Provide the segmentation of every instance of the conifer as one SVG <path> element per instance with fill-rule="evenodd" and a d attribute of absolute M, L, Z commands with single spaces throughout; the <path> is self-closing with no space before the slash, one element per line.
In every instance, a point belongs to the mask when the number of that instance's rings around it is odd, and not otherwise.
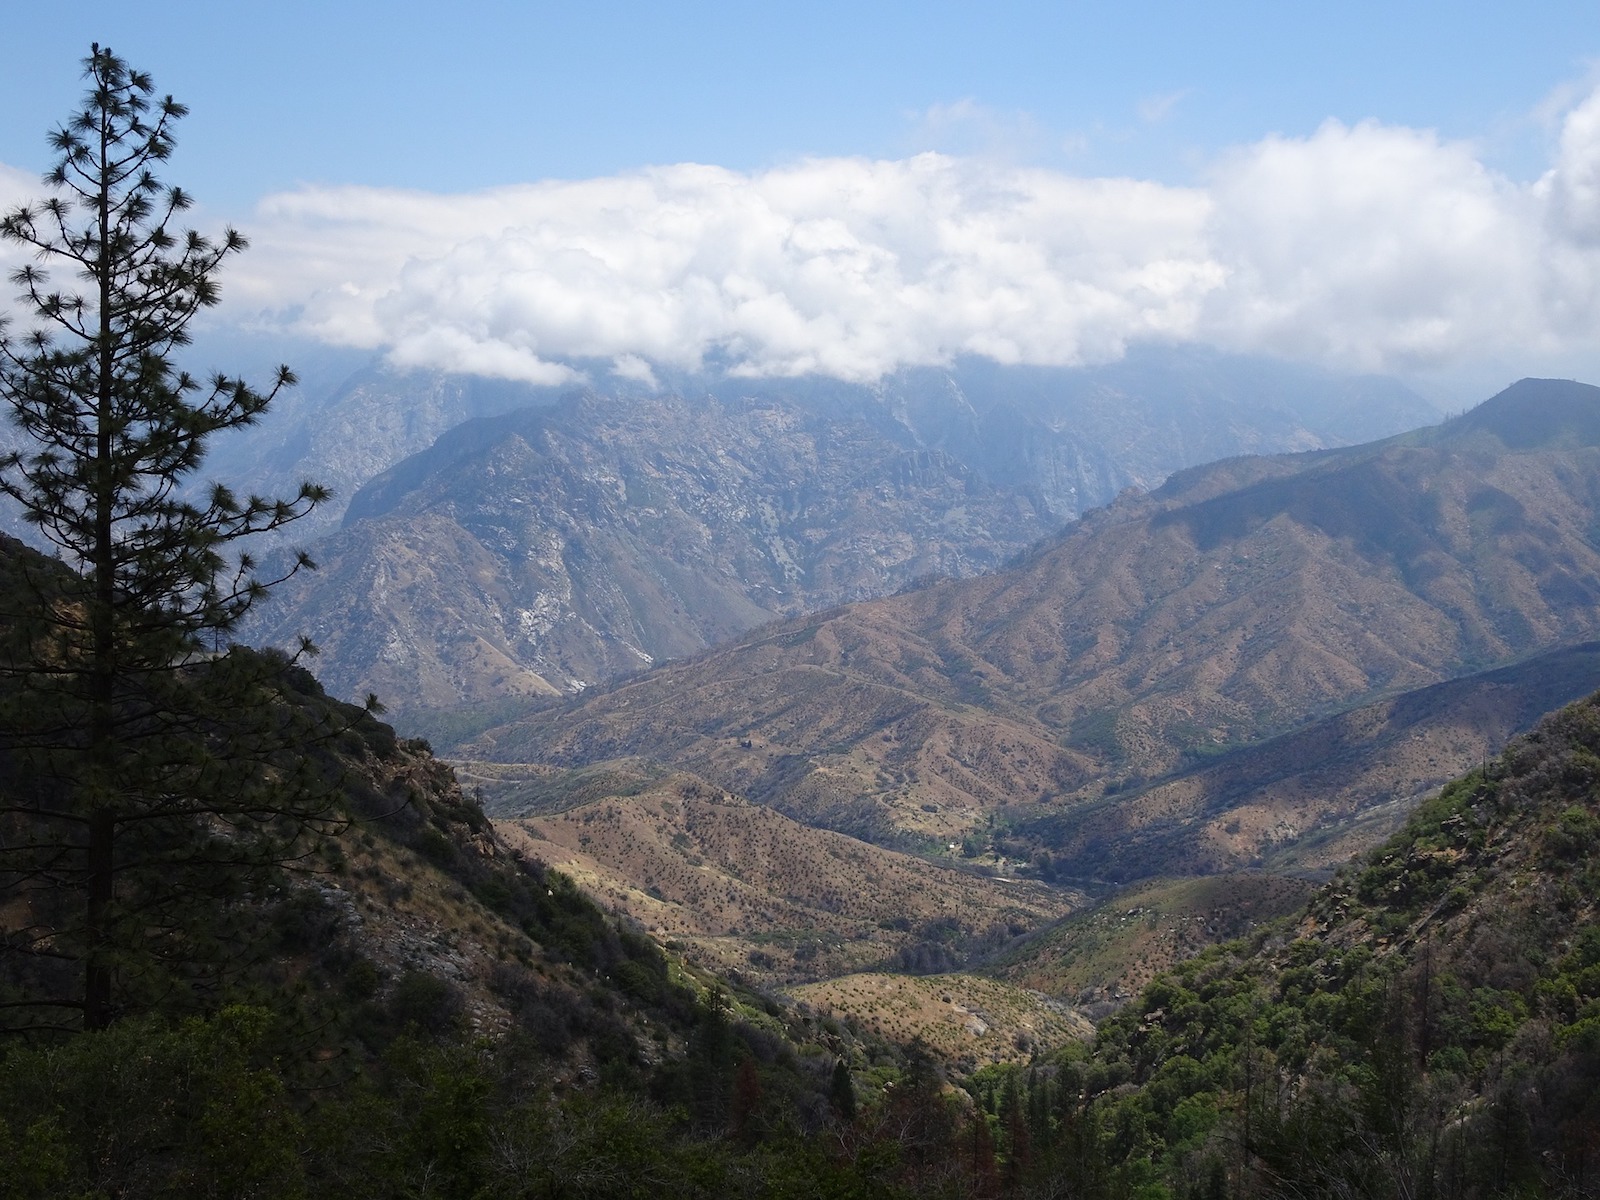
<path fill-rule="evenodd" d="M 233 228 L 213 241 L 177 224 L 193 201 L 155 175 L 171 154 L 183 104 L 156 95 L 150 78 L 97 44 L 83 64 L 89 84 L 83 107 L 49 138 L 56 156 L 44 199 L 0 217 L 0 236 L 32 253 L 12 278 L 26 311 L 26 329 L 0 327 L 0 399 L 21 435 L 22 447 L 0 457 L 0 488 L 58 560 L 12 554 L 14 576 L 2 602 L 6 641 L 0 655 L 0 822 L 0 885 L 11 899 L 3 947 L 17 959 L 2 1006 L 29 1026 L 101 1028 L 144 991 L 168 990 L 227 937 L 211 916 L 252 885 L 252 870 L 304 851 L 306 831 L 333 819 L 332 795 L 287 750 L 309 733 L 290 707 L 269 698 L 287 682 L 308 688 L 283 659 L 230 647 L 230 633 L 276 581 L 261 579 L 240 540 L 280 528 L 311 511 L 328 493 L 309 482 L 286 500 L 247 495 L 196 478 L 211 438 L 254 423 L 295 376 L 282 366 L 264 391 L 222 373 L 202 382 L 177 366 L 195 317 L 218 302 L 217 270 L 247 243 Z M 288 573 L 313 565 L 301 554 Z"/>

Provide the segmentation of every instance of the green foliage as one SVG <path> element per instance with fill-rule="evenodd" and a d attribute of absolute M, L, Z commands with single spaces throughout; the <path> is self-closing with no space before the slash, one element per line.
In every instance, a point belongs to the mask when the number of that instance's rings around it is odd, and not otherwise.
<path fill-rule="evenodd" d="M 1600 1112 L 1600 904 L 1571 878 L 1588 878 L 1596 847 L 1599 697 L 1559 712 L 1494 764 L 1443 789 L 1358 871 L 1324 889 L 1299 921 L 1315 920 L 1320 932 L 1296 939 L 1268 929 L 1251 944 L 1215 948 L 1173 970 L 1102 1027 L 1090 1058 L 1058 1061 L 1058 1071 L 1080 1081 L 1114 1169 L 1131 1185 L 1142 1162 L 1173 1194 L 1217 1194 L 1219 1163 L 1240 1192 L 1262 1195 L 1578 1195 L 1594 1168 L 1591 1136 Z"/>
<path fill-rule="evenodd" d="M 265 1010 L 234 1007 L 208 1020 L 192 1019 L 170 1028 L 153 1019 L 134 1020 L 53 1046 L 12 1049 L 0 1070 L 0 1127 L 11 1142 L 6 1183 L 17 1195 L 290 1196 L 305 1195 L 298 1152 L 303 1130 L 280 1075 L 260 1055 L 274 1019 Z"/>

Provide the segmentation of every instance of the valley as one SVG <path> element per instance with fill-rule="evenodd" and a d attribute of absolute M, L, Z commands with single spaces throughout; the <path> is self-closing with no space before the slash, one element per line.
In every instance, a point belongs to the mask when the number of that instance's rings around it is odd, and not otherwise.
<path fill-rule="evenodd" d="M 101 40 L 89 41 L 79 107 L 47 129 L 48 167 L 11 146 L 0 161 L 0 461 L 0 1200 L 314 1197 L 383 1200 L 1596 1200 L 1600 1195 L 1600 388 L 1559 376 L 1600 370 L 1600 85 L 1584 70 L 1585 14 L 1274 13 L 918 10 L 502 12 L 417 21 L 356 4 L 158 36 L 162 73 L 213 40 L 229 69 L 190 69 L 223 105 L 201 125 L 206 204 L 164 178 L 189 110 Z M 57 93 L 39 69 L 68 36 L 149 42 L 154 15 L 18 10 L 0 138 Z"/>
<path fill-rule="evenodd" d="M 1084 905 L 1084 895 L 1021 878 L 972 873 L 806 826 L 685 774 L 630 778 L 617 774 L 602 796 L 540 814 L 507 817 L 514 809 L 488 798 L 499 817 L 497 827 L 509 844 L 575 879 L 602 904 L 631 918 L 656 939 L 692 946 L 702 963 L 772 987 L 887 966 L 927 973 L 945 970 Z M 475 783 L 471 765 L 457 771 Z"/>
<path fill-rule="evenodd" d="M 344 695 L 372 692 L 415 723 L 448 722 L 459 707 L 573 691 L 711 646 L 768 621 L 894 592 L 916 581 L 990 572 L 1060 525 L 1132 488 L 1152 488 L 1174 470 L 1231 455 L 1346 445 L 1425 423 L 1435 412 L 1396 382 L 1201 351 L 1144 349 L 1120 364 L 1065 370 L 1002 368 L 971 358 L 944 370 L 904 369 L 870 387 L 823 379 L 755 380 L 669 372 L 656 389 L 618 378 L 587 388 L 559 388 L 363 368 L 330 390 L 295 394 L 255 432 L 222 443 L 219 464 L 253 486 L 275 488 L 317 477 L 334 492 L 303 524 L 321 573 L 292 580 L 252 627 L 250 638 L 291 647 L 306 632 L 322 647 L 321 674 Z"/>
<path fill-rule="evenodd" d="M 713 1135 L 791 1155 L 787 1121 L 843 1140 L 829 1170 L 857 1174 L 936 1111 L 981 1146 L 982 1113 L 1055 1112 L 1031 1133 L 1000 1119 L 997 1151 L 1017 1177 L 1056 1170 L 1026 1146 L 1058 1146 L 1085 1113 L 1117 1121 L 1135 1104 L 1168 1141 L 1131 1152 L 1092 1138 L 1069 1161 L 1125 1180 L 1156 1163 L 1174 1179 L 1215 1159 L 1232 1135 L 1227 1039 L 1240 1037 L 1216 987 L 1258 997 L 1338 976 L 1347 1001 L 1374 960 L 1414 990 L 1431 923 L 1462 948 L 1441 953 L 1440 1029 L 1396 1033 L 1485 1069 L 1513 1053 L 1473 1024 L 1449 980 L 1458 972 L 1512 1024 L 1523 1018 L 1486 958 L 1553 904 L 1576 929 L 1593 915 L 1581 887 L 1550 892 L 1561 872 L 1582 871 L 1595 823 L 1581 804 L 1555 813 L 1541 764 L 1578 779 L 1599 668 L 1600 389 L 1527 380 L 1460 418 L 1372 444 L 1199 465 L 1013 549 L 996 532 L 1047 510 L 989 485 L 942 451 L 893 448 L 872 432 L 766 402 L 681 409 L 675 399 L 610 404 L 593 397 L 466 424 L 362 488 L 293 617 L 324 611 L 346 685 L 399 663 L 422 716 L 448 717 L 450 766 L 353 709 L 334 770 L 360 820 L 317 852 L 326 881 L 277 887 L 261 909 L 277 940 L 255 988 L 300 987 L 307 1016 L 371 1063 L 468 1036 L 518 1046 L 555 1072 L 550 1114 L 577 1113 L 592 1082 L 678 1103 L 683 1128 L 645 1123 L 646 1150 L 578 1137 L 561 1170 L 580 1171 L 610 1154 L 685 1154 L 683 1138 Z M 618 587 L 639 671 L 612 671 L 598 620 L 531 656 L 502 632 L 530 565 L 559 574 L 573 611 L 598 614 Z M 1553 960 L 1577 998 L 1553 1053 L 1526 1053 L 1562 1114 L 1574 1110 L 1589 982 L 1575 950 Z M 749 506 L 729 478 L 783 445 L 813 478 L 782 509 Z M 594 548 L 591 574 L 527 554 L 542 528 L 575 539 L 578 513 Z M 1349 1053 L 1333 1000 L 1284 1017 L 1325 1042 L 1319 1065 Z M 365 1152 L 341 1132 L 304 1169 L 330 1179 Z M 1303 1043 L 1272 1028 L 1266 1071 L 1303 1070 Z M 1265 1119 L 1251 1170 L 1282 1170 L 1283 1135 Z M 666 604 L 700 624 L 689 643 L 643 617 Z M 370 1099 L 404 1126 L 405 1078 Z M 297 704 L 337 706 L 296 666 Z M 757 562 L 791 564 L 750 592 L 737 590 Z M 866 581 L 866 564 L 903 572 L 894 595 Z M 677 423 L 691 431 L 674 447 L 644 431 Z M 1338 1109 L 1327 1128 L 1363 1128 L 1364 1113 Z M 1166 1043 L 1197 1073 L 1169 1079 Z M 1435 1064 L 1430 1086 L 1474 1094 Z M 1521 1100 L 1537 1138 L 1556 1121 Z M 0 1123 L 18 1101 L 0 1087 Z"/>
<path fill-rule="evenodd" d="M 915 848 L 989 837 L 990 827 L 1113 829 L 1119 819 L 1144 824 L 1236 771 L 1263 773 L 1262 794 L 1274 789 L 1265 743 L 1346 712 L 1363 712 L 1308 738 L 1350 739 L 1361 722 L 1398 723 L 1439 748 L 1392 765 L 1359 799 L 1319 790 L 1291 814 L 1291 837 L 1237 796 L 1239 832 L 1217 835 L 1219 862 L 1246 863 L 1311 835 L 1325 839 L 1324 814 L 1370 808 L 1394 786 L 1414 797 L 1490 752 L 1547 700 L 1559 703 L 1593 686 L 1591 655 L 1527 671 L 1528 703 L 1493 682 L 1402 702 L 1396 697 L 1591 639 L 1600 629 L 1600 553 L 1590 541 L 1600 489 L 1600 445 L 1592 424 L 1595 388 L 1528 380 L 1453 422 L 1362 447 L 1292 456 L 1231 460 L 1181 473 L 1149 495 L 1131 494 L 1081 519 L 1006 569 L 768 626 L 735 642 L 565 702 L 545 704 L 462 745 L 474 759 L 573 766 L 636 754 L 673 764 L 794 818 L 889 845 Z M 1086 832 L 1059 869 L 1116 880 L 1140 873 L 1105 855 L 1088 867 Z M 1364 836 L 1376 840 L 1403 814 L 1397 809 Z M 1453 716 L 1424 718 L 1433 704 L 1459 705 Z M 1041 833 L 1020 849 L 1056 851 Z M 1541 430 L 1529 413 L 1552 413 Z"/>

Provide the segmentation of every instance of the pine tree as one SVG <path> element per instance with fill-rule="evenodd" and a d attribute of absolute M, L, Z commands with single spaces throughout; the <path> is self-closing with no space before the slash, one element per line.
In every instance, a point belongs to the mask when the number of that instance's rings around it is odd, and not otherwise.
<path fill-rule="evenodd" d="M 308 482 L 289 500 L 239 496 L 222 484 L 200 486 L 195 478 L 211 437 L 254 423 L 294 377 L 285 366 L 265 392 L 220 373 L 203 383 L 175 366 L 194 317 L 219 299 L 215 273 L 246 241 L 230 228 L 216 242 L 176 227 L 191 198 L 154 175 L 174 149 L 174 126 L 187 110 L 170 97 L 156 100 L 151 79 L 97 44 L 84 64 L 89 86 L 82 109 L 50 137 L 56 156 L 47 199 L 4 215 L 0 236 L 34 253 L 13 278 L 33 319 L 22 333 L 0 326 L 0 396 L 27 445 L 0 458 L 0 485 L 60 561 L 14 557 L 0 685 L 4 687 L 0 881 L 20 918 L 4 925 L 6 948 L 24 960 L 3 1007 L 35 1014 L 22 1024 L 93 1028 L 108 1024 L 139 987 L 169 986 L 225 936 L 208 916 L 252 884 L 250 870 L 303 850 L 305 832 L 332 818 L 331 792 L 285 749 L 308 733 L 290 706 L 273 701 L 286 661 L 229 647 L 229 634 L 275 581 L 259 579 L 239 539 L 286 526 L 327 496 Z"/>

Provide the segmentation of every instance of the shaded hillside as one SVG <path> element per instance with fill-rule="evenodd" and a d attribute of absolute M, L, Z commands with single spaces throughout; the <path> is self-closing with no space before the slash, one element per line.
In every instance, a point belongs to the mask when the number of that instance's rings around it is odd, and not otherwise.
<path fill-rule="evenodd" d="M 1201 764 L 1140 790 L 1115 793 L 1061 812 L 1036 811 L 1007 826 L 1005 836 L 1048 847 L 1077 871 L 1126 880 L 1159 873 L 1205 874 L 1257 864 L 1301 872 L 1329 871 L 1392 832 L 1420 799 L 1470 764 L 1484 762 L 1546 713 L 1600 688 L 1600 643 L 1590 642 L 1540 655 L 1509 667 L 1470 675 L 1364 705 L 1265 742 L 1203 758 Z"/>
<path fill-rule="evenodd" d="M 1492 762 L 1425 803 L 1396 837 L 1318 893 L 1299 919 L 1193 960 L 1154 984 L 1102 1029 L 1091 1057 L 1061 1067 L 1061 1078 L 1105 1136 L 1097 1148 L 1123 1172 L 1180 1187 L 1224 1182 L 1230 1192 L 1272 1196 L 1589 1196 L 1600 1163 L 1600 794 L 1600 698 L 1562 709 Z"/>
<path fill-rule="evenodd" d="M 570 876 L 607 908 L 625 914 L 658 939 L 687 944 L 709 965 L 767 982 L 807 981 L 886 964 L 922 972 L 947 970 L 1082 905 L 1083 897 L 1026 881 L 999 879 L 938 865 L 794 822 L 686 775 L 628 786 L 544 815 L 512 816 L 516 809 L 490 801 L 507 842 Z"/>
<path fill-rule="evenodd" d="M 399 1196 L 525 1197 L 551 1191 L 605 1197 L 665 1186 L 685 1197 L 781 1195 L 783 1178 L 822 1179 L 837 1194 L 916 1194 L 899 1163 L 903 1112 L 891 1085 L 938 1106 L 937 1072 L 849 1022 L 784 1005 L 685 964 L 615 915 L 602 912 L 563 875 L 507 845 L 444 764 L 361 709 L 330 699 L 308 673 L 269 654 L 232 650 L 274 668 L 271 689 L 236 699 L 310 736 L 274 762 L 285 774 L 302 771 L 326 781 L 332 808 L 295 857 L 252 871 L 248 887 L 195 895 L 174 884 L 148 934 L 171 950 L 178 927 L 193 935 L 152 986 L 134 955 L 119 952 L 116 1020 L 94 1032 L 28 1016 L 62 991 L 53 974 L 72 970 L 52 932 L 76 918 L 46 869 L 23 874 L 8 856 L 0 876 L 0 1196 Z M 0 618 L 19 617 L 12 571 L 63 572 L 9 540 L 0 540 Z M 31 835 L 12 805 L 0 806 L 0 844 L 13 851 Z M 11 745 L 0 746 L 0 781 L 8 798 L 22 785 Z M 192 664 L 194 674 L 219 669 L 219 660 Z"/>
<path fill-rule="evenodd" d="M 1495 430 L 1520 427 L 1523 406 L 1587 414 L 1600 402 L 1600 390 L 1577 384 L 1527 380 L 1452 423 L 1370 445 L 1287 457 L 1232 460 L 1182 473 L 1160 489 L 1090 514 L 1013 568 L 768 627 L 735 644 L 561 705 L 549 705 L 474 742 L 474 757 L 573 764 L 632 754 L 656 756 L 802 819 L 881 838 L 961 839 L 998 808 L 1060 811 L 1180 769 L 1222 749 L 1253 743 L 1388 694 L 1408 691 L 1600 634 L 1600 552 L 1591 539 L 1600 522 L 1600 446 L 1586 440 L 1583 421 L 1559 420 L 1536 445 L 1507 444 Z"/>
<path fill-rule="evenodd" d="M 1030 500 L 992 487 L 947 455 L 896 442 L 859 419 L 823 417 L 778 401 L 689 401 L 674 397 L 617 399 L 590 395 L 461 427 L 367 484 L 350 503 L 343 532 L 315 549 L 323 569 L 285 586 L 259 635 L 280 643 L 306 631 L 324 651 L 320 669 L 334 690 L 362 694 L 371 689 L 401 708 L 439 707 L 510 694 L 567 691 L 701 649 L 770 619 L 889 592 L 922 575 L 968 575 L 998 566 L 1051 527 Z"/>
<path fill-rule="evenodd" d="M 162 996 L 105 1030 L 66 1038 L 49 1029 L 0 1041 L 0 1197 L 238 1195 L 383 1197 L 433 1194 L 513 1199 L 537 1194 L 634 1195 L 665 1185 L 683 1197 L 782 1196 L 785 1178 L 820 1180 L 829 1194 L 901 1195 L 900 1130 L 892 1085 L 917 1081 L 936 1098 L 933 1069 L 848 1020 L 782 1004 L 690 967 L 587 899 L 562 875 L 507 846 L 441 763 L 354 709 L 348 733 L 320 751 L 337 764 L 356 823 L 242 906 L 242 944 L 217 948 L 233 956 L 227 989 L 202 998 Z M 0 1005 L 9 1006 L 31 981 L 0 956 Z M 18 913 L 5 892 L 0 929 L 12 934 Z M 304 678 L 299 703 L 330 703 Z M 849 1139 L 833 1154 L 815 1148 Z"/>

